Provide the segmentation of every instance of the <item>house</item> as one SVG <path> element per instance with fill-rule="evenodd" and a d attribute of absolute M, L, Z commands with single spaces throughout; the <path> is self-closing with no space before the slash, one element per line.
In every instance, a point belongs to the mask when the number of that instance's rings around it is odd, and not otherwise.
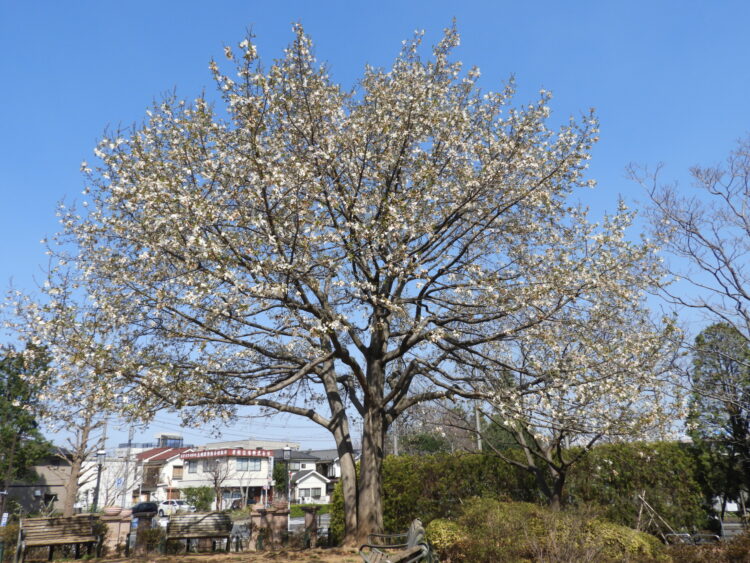
<path fill-rule="evenodd" d="M 334 487 L 341 477 L 341 470 L 340 457 L 337 449 L 323 449 L 321 450 L 308 450 L 303 453 L 311 458 L 315 458 L 315 463 L 313 467 L 307 466 L 294 467 L 295 470 L 314 468 L 317 473 L 329 480 L 327 487 L 327 494 L 332 495 Z M 357 450 L 355 453 L 355 462 L 360 459 L 360 454 Z"/>
<path fill-rule="evenodd" d="M 181 455 L 191 449 L 184 447 L 161 447 L 140 452 L 135 455 L 136 463 L 140 468 L 140 479 L 134 483 L 138 487 L 133 489 L 131 499 L 133 503 L 141 501 L 161 501 L 181 498 L 180 488 L 184 473 L 184 464 Z"/>
<path fill-rule="evenodd" d="M 184 471 L 178 486 L 180 488 L 208 486 L 221 492 L 220 506 L 214 501 L 214 509 L 218 510 L 235 506 L 242 506 L 269 502 L 272 488 L 273 462 L 272 450 L 262 449 L 230 448 L 213 448 L 211 449 L 195 449 L 184 452 L 180 456 L 184 463 Z"/>
<path fill-rule="evenodd" d="M 37 477 L 31 478 L 27 481 L 15 482 L 9 485 L 7 493 L 8 500 L 17 502 L 25 513 L 34 513 L 44 510 L 62 510 L 65 493 L 65 486 L 69 478 L 71 470 L 70 463 L 53 453 L 49 453 L 32 468 Z"/>
<path fill-rule="evenodd" d="M 305 469 L 293 473 L 290 478 L 291 496 L 293 503 L 306 504 L 326 504 L 330 503 L 330 496 L 327 490 L 331 480 L 322 475 L 313 469 Z"/>
<path fill-rule="evenodd" d="M 316 469 L 316 464 L 321 460 L 316 456 L 311 454 L 310 451 L 302 451 L 291 449 L 290 448 L 288 461 L 284 459 L 284 449 L 277 449 L 273 451 L 275 463 L 288 464 L 287 470 L 291 473 L 302 470 Z"/>

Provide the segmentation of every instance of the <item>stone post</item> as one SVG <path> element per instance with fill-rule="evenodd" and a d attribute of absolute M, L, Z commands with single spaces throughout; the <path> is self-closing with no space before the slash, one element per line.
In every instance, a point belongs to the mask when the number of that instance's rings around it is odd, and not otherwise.
<path fill-rule="evenodd" d="M 316 506 L 303 506 L 302 509 L 305 513 L 305 547 L 313 548 L 317 547 L 317 540 L 318 522 L 317 513 L 320 507 Z"/>

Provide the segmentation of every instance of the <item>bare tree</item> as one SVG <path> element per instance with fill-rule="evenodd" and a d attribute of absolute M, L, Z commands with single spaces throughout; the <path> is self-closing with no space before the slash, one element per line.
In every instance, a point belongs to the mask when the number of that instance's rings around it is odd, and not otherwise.
<path fill-rule="evenodd" d="M 682 283 L 663 287 L 663 295 L 673 303 L 685 308 L 706 312 L 713 322 L 722 322 L 734 327 L 743 338 L 750 341 L 750 137 L 739 141 L 723 165 L 708 167 L 695 166 L 690 170 L 693 180 L 692 193 L 681 192 L 676 185 L 660 185 L 658 176 L 632 167 L 631 176 L 647 188 L 652 201 L 651 216 L 655 232 L 673 258 L 669 263 L 670 270 Z M 683 283 L 692 287 L 687 291 Z"/>
<path fill-rule="evenodd" d="M 216 508 L 219 511 L 223 509 L 223 486 L 225 482 L 230 476 L 230 465 L 227 458 L 216 458 L 214 459 L 205 459 L 202 461 L 203 465 L 203 473 L 207 475 L 215 492 Z"/>

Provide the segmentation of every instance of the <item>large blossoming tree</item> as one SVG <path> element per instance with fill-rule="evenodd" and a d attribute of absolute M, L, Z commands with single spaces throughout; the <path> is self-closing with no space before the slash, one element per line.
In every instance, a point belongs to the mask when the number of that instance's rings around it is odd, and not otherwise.
<path fill-rule="evenodd" d="M 389 70 L 368 67 L 351 92 L 340 88 L 313 56 L 309 39 L 300 27 L 282 58 L 264 67 L 250 38 L 225 53 L 236 73 L 224 74 L 217 63 L 210 64 L 223 99 L 217 107 L 202 98 L 190 103 L 170 99 L 152 109 L 142 127 L 109 133 L 97 147 L 98 167 L 88 168 L 87 211 L 64 209 L 61 243 L 77 249 L 67 258 L 78 273 L 79 294 L 87 296 L 77 313 L 56 296 L 31 314 L 47 327 L 78 321 L 77 335 L 85 334 L 86 309 L 110 325 L 108 336 L 89 340 L 76 335 L 77 361 L 105 379 L 126 408 L 135 399 L 141 412 L 163 407 L 178 409 L 187 417 L 230 418 L 238 406 L 251 405 L 306 417 L 331 431 L 340 453 L 348 539 L 354 541 L 382 528 L 381 475 L 386 430 L 404 411 L 421 402 L 453 396 L 479 397 L 460 364 L 481 362 L 488 342 L 512 342 L 575 302 L 589 289 L 614 284 L 635 292 L 655 274 L 650 248 L 624 239 L 625 211 L 599 226 L 588 223 L 585 211 L 569 201 L 575 189 L 593 187 L 583 176 L 598 126 L 591 115 L 552 130 L 546 91 L 533 104 L 512 106 L 513 87 L 483 93 L 477 86 L 479 73 L 449 59 L 459 35 L 449 28 L 428 59 L 421 58 L 420 36 L 407 42 Z M 362 459 L 359 474 L 354 471 L 352 418 L 362 422 Z"/>

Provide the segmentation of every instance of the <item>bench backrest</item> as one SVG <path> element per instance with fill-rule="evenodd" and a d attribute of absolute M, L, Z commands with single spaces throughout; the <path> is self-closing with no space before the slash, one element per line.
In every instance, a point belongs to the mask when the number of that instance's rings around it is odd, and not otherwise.
<path fill-rule="evenodd" d="M 89 538 L 95 536 L 95 532 L 94 528 L 97 518 L 90 515 L 83 516 L 38 518 L 27 518 L 21 520 L 21 528 L 25 539 L 29 541 L 41 541 L 46 539 L 75 538 Z"/>
<path fill-rule="evenodd" d="M 207 534 L 211 533 L 224 534 L 229 535 L 233 525 L 230 517 L 227 513 L 214 512 L 203 514 L 184 514 L 171 516 L 167 528 L 167 536 L 178 537 L 184 535 Z"/>
<path fill-rule="evenodd" d="M 416 546 L 421 543 L 424 543 L 425 539 L 425 531 L 423 526 L 421 520 L 415 519 L 411 524 L 408 530 L 407 535 L 406 542 L 407 548 L 410 548 Z"/>

